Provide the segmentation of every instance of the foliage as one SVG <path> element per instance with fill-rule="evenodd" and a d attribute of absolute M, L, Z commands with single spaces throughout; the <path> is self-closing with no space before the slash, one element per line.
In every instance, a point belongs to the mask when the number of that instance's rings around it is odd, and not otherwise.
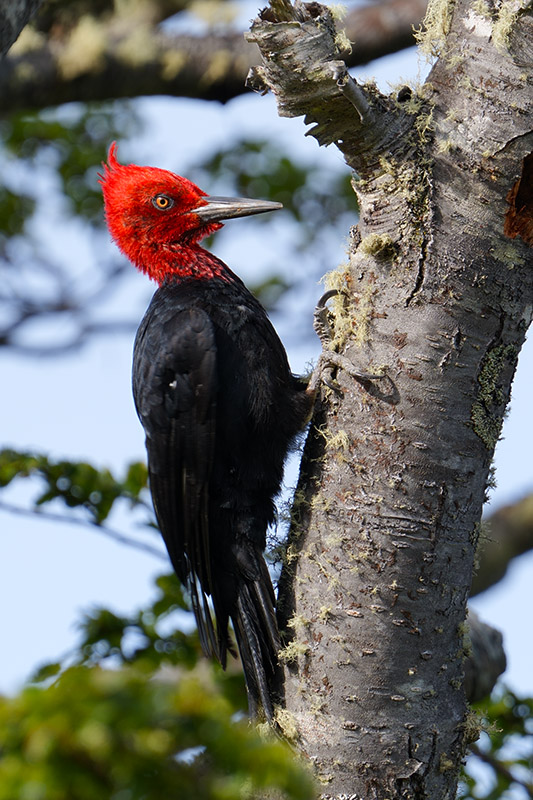
<path fill-rule="evenodd" d="M 69 667 L 57 663 L 44 665 L 34 677 L 35 684 L 14 698 L 0 701 L 0 798 L 87 800 L 94 798 L 158 798 L 162 796 L 190 798 L 236 798 L 248 796 L 258 788 L 276 787 L 288 797 L 299 798 L 310 781 L 279 742 L 263 740 L 245 724 L 233 722 L 233 714 L 247 705 L 241 674 L 232 670 L 227 674 L 203 661 L 196 632 L 186 633 L 175 625 L 177 621 L 190 623 L 188 607 L 175 575 L 164 575 L 156 580 L 157 592 L 151 605 L 128 616 L 119 616 L 107 609 L 94 609 L 85 616 L 80 626 L 82 637 L 79 647 L 68 656 Z M 6 487 L 19 477 L 38 476 L 46 486 L 35 502 L 40 506 L 57 500 L 69 507 L 84 506 L 95 523 L 102 523 L 120 497 L 137 504 L 146 484 L 146 468 L 141 464 L 131 464 L 120 482 L 107 470 L 99 471 L 90 464 L 53 460 L 45 456 L 5 450 L 0 453 L 0 486 Z M 177 757 L 190 748 L 200 749 L 202 754 L 190 759 Z"/>
<path fill-rule="evenodd" d="M 17 698 L 0 700 L 0 800 L 102 800 L 159 800 L 164 797 L 185 800 L 228 800 L 256 796 L 259 790 L 276 788 L 287 798 L 306 800 L 311 796 L 311 782 L 287 748 L 272 738 L 264 738 L 242 721 L 232 720 L 232 706 L 217 689 L 208 670 L 183 671 L 178 674 L 148 680 L 146 675 L 130 667 L 115 671 L 100 668 L 70 667 L 50 687 L 28 686 Z"/>
<path fill-rule="evenodd" d="M 117 105 L 97 106 L 74 104 L 37 113 L 28 111 L 11 115 L 0 122 L 0 136 L 4 147 L 9 155 L 18 160 L 19 168 L 33 170 L 51 166 L 59 183 L 57 188 L 69 202 L 71 212 L 82 217 L 90 223 L 103 226 L 101 191 L 97 182 L 97 173 L 109 143 L 124 132 L 133 133 L 138 124 L 131 104 L 123 103 Z"/>
<path fill-rule="evenodd" d="M 493 698 L 478 704 L 477 709 L 480 714 L 484 731 L 478 743 L 472 747 L 473 752 L 468 761 L 459 786 L 458 800 L 501 800 L 501 798 L 533 798 L 533 698 L 521 698 L 508 689 L 501 687 L 494 694 Z"/>
<path fill-rule="evenodd" d="M 135 664 L 140 669 L 147 672 L 155 671 L 164 665 L 193 667 L 201 655 L 200 645 L 196 633 L 185 633 L 176 626 L 176 612 L 185 612 L 190 613 L 179 583 L 174 574 L 160 576 L 156 581 L 157 591 L 156 597 L 151 606 L 133 613 L 130 617 L 119 617 L 106 608 L 94 609 L 84 616 L 81 624 L 82 642 L 74 659 L 77 663 L 87 666 L 105 666 L 110 664 L 115 667 Z M 188 627 L 193 626 L 190 619 Z"/>
<path fill-rule="evenodd" d="M 299 768 L 279 745 L 265 749 L 261 768 L 268 772 L 266 759 L 272 757 L 271 767 L 279 782 L 269 781 L 244 763 L 262 743 L 250 729 L 231 723 L 232 714 L 247 707 L 241 672 L 230 663 L 227 673 L 204 661 L 189 607 L 175 575 L 161 575 L 156 582 L 156 594 L 150 606 L 121 616 L 107 608 L 96 608 L 85 614 L 80 624 L 81 642 L 64 663 L 45 664 L 33 678 L 38 685 L 26 689 L 19 697 L 0 703 L 0 748 L 5 753 L 0 764 L 0 797 L 86 799 L 102 794 L 115 798 L 155 797 L 169 785 L 181 797 L 238 798 L 267 785 L 281 788 L 288 797 L 305 797 L 290 788 Z M 502 690 L 492 701 L 479 705 L 485 730 L 464 771 L 459 794 L 460 800 L 497 800 L 514 787 L 533 798 L 533 787 L 527 777 L 533 766 L 533 701 Z M 88 463 L 52 459 L 46 455 L 7 450 L 0 451 L 0 487 L 4 489 L 20 478 L 35 477 L 43 484 L 35 502 L 39 508 L 57 501 L 70 509 L 83 508 L 92 524 L 102 525 L 119 499 L 134 505 L 142 504 L 147 478 L 145 464 L 130 464 L 121 479 Z M 211 723 L 238 748 L 247 739 L 242 761 L 226 761 L 208 732 Z M 186 762 L 169 757 L 190 748 L 205 748 L 202 756 Z M 191 702 L 196 714 L 193 720 L 181 714 L 186 690 L 189 699 L 200 693 L 203 700 Z M 144 773 L 154 775 L 151 794 L 144 794 Z M 110 765 L 119 759 L 122 768 L 120 775 Z M 69 699 L 73 692 L 78 697 L 75 705 Z M 193 794 L 197 781 L 199 794 Z M 480 774 L 479 763 L 486 765 Z"/>
<path fill-rule="evenodd" d="M 0 800 L 101 800 L 155 800 L 164 797 L 221 800 L 254 797 L 261 790 L 276 789 L 279 797 L 307 800 L 313 794 L 311 780 L 289 749 L 271 736 L 262 736 L 242 720 L 246 702 L 242 673 L 231 664 L 226 672 L 202 658 L 198 637 L 186 599 L 175 575 L 161 575 L 156 582 L 156 594 L 150 606 L 121 617 L 105 607 L 91 610 L 80 623 L 81 642 L 62 663 L 45 664 L 17 697 L 0 699 Z M 129 465 L 122 480 L 85 462 L 57 461 L 43 455 L 4 450 L 0 452 L 0 488 L 5 489 L 18 479 L 32 476 L 45 484 L 35 502 L 39 507 L 56 501 L 69 509 L 83 507 L 91 523 L 101 525 L 119 499 L 139 505 L 146 485 L 146 466 L 136 463 Z"/>
<path fill-rule="evenodd" d="M 136 462 L 129 465 L 122 480 L 117 480 L 108 469 L 97 469 L 89 463 L 63 460 L 55 461 L 45 455 L 20 452 L 9 449 L 0 450 L 0 488 L 5 487 L 17 478 L 37 476 L 44 482 L 44 489 L 34 502 L 39 507 L 54 500 L 59 499 L 70 508 L 81 507 L 87 510 L 91 521 L 99 526 L 107 518 L 115 501 L 120 498 L 128 499 L 133 505 L 141 502 L 141 493 L 147 484 L 147 470 L 145 464 Z"/>
<path fill-rule="evenodd" d="M 239 761 L 225 761 L 208 734 L 210 721 L 237 747 L 248 734 L 244 756 L 260 746 L 252 731 L 231 722 L 232 714 L 247 707 L 242 675 L 232 664 L 226 672 L 204 661 L 188 605 L 175 575 L 162 575 L 156 581 L 157 592 L 150 606 L 121 616 L 106 608 L 91 609 L 80 623 L 81 643 L 67 658 L 68 667 L 61 663 L 45 664 L 33 678 L 39 685 L 27 689 L 18 697 L 0 704 L 0 748 L 5 753 L 0 765 L 0 797 L 89 799 L 103 792 L 111 798 L 156 797 L 171 780 L 172 791 L 184 797 L 240 797 L 267 785 L 281 788 L 288 797 L 305 797 L 291 789 L 296 763 L 289 768 L 292 755 L 274 748 L 272 767 L 279 782 L 270 782 Z M 523 792 L 516 797 L 533 797 L 533 788 L 527 777 L 533 766 L 533 701 L 502 690 L 494 699 L 479 706 L 485 732 L 468 760 L 459 789 L 459 800 L 498 800 L 513 788 Z M 102 525 L 119 499 L 134 505 L 142 504 L 147 480 L 145 464 L 130 464 L 120 479 L 87 463 L 53 459 L 48 456 L 7 450 L 0 451 L 0 489 L 32 476 L 43 484 L 35 501 L 37 507 L 60 502 L 69 509 L 82 508 L 92 524 Z M 183 718 L 184 688 L 193 696 L 200 692 L 203 701 L 191 703 L 199 712 L 193 721 Z M 204 748 L 201 756 L 168 765 L 169 757 L 190 748 Z M 153 794 L 144 794 L 144 769 L 152 775 L 158 752 L 160 763 L 153 784 Z M 123 767 L 127 782 L 110 767 L 117 758 Z M 125 714 L 121 709 L 132 702 L 137 710 Z M 165 715 L 158 711 L 166 701 L 172 710 Z M 79 696 L 78 706 L 68 701 L 73 692 Z M 193 794 L 197 781 L 200 794 Z M 21 728 L 16 739 L 12 730 Z M 155 676 L 170 676 L 163 681 Z"/>
<path fill-rule="evenodd" d="M 103 228 L 101 195 L 97 182 L 97 173 L 110 141 L 121 134 L 125 135 L 136 130 L 137 120 L 131 105 L 126 103 L 97 107 L 74 103 L 37 113 L 28 110 L 0 119 L 1 159 L 4 184 L 0 193 L 0 345 L 15 347 L 20 351 L 38 355 L 63 351 L 80 344 L 91 331 L 116 329 L 118 323 L 93 322 L 95 313 L 117 287 L 125 266 L 122 261 L 103 258 L 95 253 L 89 270 L 85 269 L 80 253 L 85 249 L 95 251 L 107 241 Z M 43 321 L 66 320 L 75 331 L 67 345 L 44 346 L 34 324 Z M 74 235 L 79 246 L 71 248 L 63 241 Z M 56 230 L 62 230 L 59 241 Z"/>
<path fill-rule="evenodd" d="M 0 699 L 0 800 L 101 800 L 159 800 L 163 797 L 184 800 L 235 800 L 259 796 L 258 791 L 276 789 L 278 797 L 308 800 L 314 795 L 311 778 L 288 747 L 271 735 L 262 734 L 234 714 L 246 705 L 242 676 L 234 671 L 225 672 L 201 658 L 196 632 L 187 635 L 170 624 L 176 611 L 189 613 L 175 575 L 162 575 L 157 581 L 157 594 L 151 606 L 126 619 L 101 608 L 83 618 L 81 646 L 69 657 L 70 667 L 50 663 L 41 668 L 30 684 L 17 697 Z"/>

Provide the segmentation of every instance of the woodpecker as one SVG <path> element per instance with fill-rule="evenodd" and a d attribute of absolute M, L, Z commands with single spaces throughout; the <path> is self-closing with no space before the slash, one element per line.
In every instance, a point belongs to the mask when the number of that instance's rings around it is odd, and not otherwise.
<path fill-rule="evenodd" d="M 250 714 L 256 717 L 261 707 L 266 718 L 272 722 L 279 669 L 278 658 L 280 643 L 276 621 L 274 592 L 264 556 L 267 527 L 275 518 L 274 496 L 279 492 L 286 454 L 309 416 L 312 398 L 304 381 L 291 373 L 286 352 L 263 307 L 225 263 L 199 245 L 200 240 L 222 227 L 223 220 L 281 209 L 281 203 L 209 196 L 189 180 L 161 168 L 119 164 L 113 142 L 100 177 L 104 198 L 106 220 L 112 238 L 132 264 L 159 284 L 136 334 L 133 362 L 133 390 L 136 409 L 145 432 L 150 486 L 156 517 L 174 569 L 189 594 L 204 652 L 226 666 L 227 652 L 234 653 L 228 626 L 231 619 L 244 671 Z M 211 598 L 215 623 L 207 599 Z"/>

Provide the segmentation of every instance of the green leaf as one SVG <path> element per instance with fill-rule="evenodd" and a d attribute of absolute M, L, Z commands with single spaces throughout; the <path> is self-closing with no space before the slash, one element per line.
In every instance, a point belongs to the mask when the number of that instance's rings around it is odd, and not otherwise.
<path fill-rule="evenodd" d="M 461 800 L 498 800 L 514 792 L 526 792 L 527 796 L 533 797 L 533 781 L 526 777 L 533 775 L 533 698 L 521 698 L 501 684 L 489 701 L 483 701 L 476 706 L 481 718 L 484 731 L 475 746 L 475 752 L 469 758 L 464 769 L 457 796 Z M 482 784 L 478 784 L 471 772 L 475 762 L 482 762 L 484 767 L 484 779 Z"/>
<path fill-rule="evenodd" d="M 55 167 L 61 190 L 70 202 L 72 211 L 92 224 L 103 226 L 101 190 L 97 182 L 97 171 L 110 142 L 138 130 L 138 121 L 133 107 L 129 102 L 108 104 L 81 104 L 36 112 L 26 111 L 13 114 L 0 123 L 0 133 L 5 148 L 29 167 L 46 163 Z M 0 215 L 2 207 L 2 199 L 0 194 Z M 25 219 L 31 209 L 27 209 Z M 9 218 L 16 218 L 12 213 Z"/>
<path fill-rule="evenodd" d="M 101 800 L 105 798 L 137 800 L 160 800 L 165 797 L 186 800 L 239 800 L 256 796 L 259 791 L 277 791 L 280 798 L 307 800 L 315 795 L 312 779 L 287 746 L 271 736 L 262 736 L 245 722 L 234 722 L 232 706 L 217 689 L 206 669 L 178 672 L 172 680 L 157 678 L 148 681 L 144 674 L 132 668 L 111 671 L 98 668 L 70 667 L 51 686 L 26 688 L 16 698 L 0 698 L 0 800 L 26 800 L 36 798 L 47 800 Z"/>
<path fill-rule="evenodd" d="M 40 683 L 48 680 L 58 675 L 62 667 L 60 662 L 52 662 L 44 664 L 36 670 L 30 679 L 29 683 Z"/>
<path fill-rule="evenodd" d="M 141 502 L 141 493 L 147 486 L 147 470 L 144 464 L 136 462 L 128 466 L 124 481 L 116 479 L 107 468 L 98 469 L 87 462 L 54 461 L 46 456 L 15 451 L 10 449 L 0 450 L 0 487 L 6 486 L 18 477 L 22 478 L 38 475 L 44 483 L 44 489 L 34 502 L 38 507 L 59 499 L 69 508 L 83 507 L 88 511 L 91 518 L 97 524 L 103 523 L 109 515 L 115 502 L 120 498 L 129 500 L 133 504 Z"/>

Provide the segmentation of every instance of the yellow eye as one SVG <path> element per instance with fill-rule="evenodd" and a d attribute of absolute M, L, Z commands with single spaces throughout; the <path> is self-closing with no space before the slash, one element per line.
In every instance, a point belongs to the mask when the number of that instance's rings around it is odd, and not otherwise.
<path fill-rule="evenodd" d="M 152 200 L 153 205 L 159 210 L 166 210 L 173 206 L 174 202 L 172 198 L 164 194 L 157 194 Z"/>

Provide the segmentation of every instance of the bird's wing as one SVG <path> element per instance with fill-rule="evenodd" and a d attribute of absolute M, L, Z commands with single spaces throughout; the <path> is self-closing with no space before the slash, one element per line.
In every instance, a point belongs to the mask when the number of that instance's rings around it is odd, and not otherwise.
<path fill-rule="evenodd" d="M 173 565 L 180 579 L 189 589 L 203 648 L 207 654 L 220 655 L 206 596 L 212 592 L 208 515 L 208 490 L 215 438 L 216 376 L 216 347 L 212 323 L 206 313 L 196 308 L 176 309 L 175 305 L 154 303 L 149 309 L 138 331 L 134 352 L 133 385 L 136 408 L 145 430 L 151 490 L 156 516 Z"/>

